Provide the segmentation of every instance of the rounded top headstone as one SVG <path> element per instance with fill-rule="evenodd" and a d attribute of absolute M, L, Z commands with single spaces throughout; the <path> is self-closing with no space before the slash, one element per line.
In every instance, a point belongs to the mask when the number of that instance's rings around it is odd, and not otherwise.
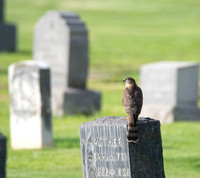
<path fill-rule="evenodd" d="M 58 30 L 56 27 L 63 28 L 70 28 L 68 29 L 72 32 L 82 32 L 86 33 L 87 31 L 86 27 L 84 23 L 80 18 L 79 15 L 74 12 L 69 12 L 50 10 L 52 11 L 47 11 L 44 16 L 40 18 L 40 19 L 36 25 L 35 28 L 42 28 L 39 30 L 45 30 L 54 29 L 54 28 Z"/>

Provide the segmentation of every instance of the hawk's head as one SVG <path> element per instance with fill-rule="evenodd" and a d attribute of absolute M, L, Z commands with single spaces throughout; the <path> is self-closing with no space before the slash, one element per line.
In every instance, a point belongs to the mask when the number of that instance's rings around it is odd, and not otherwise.
<path fill-rule="evenodd" d="M 126 87 L 133 86 L 135 86 L 136 83 L 134 79 L 130 77 L 126 77 L 123 81 L 124 82 L 126 82 Z"/>

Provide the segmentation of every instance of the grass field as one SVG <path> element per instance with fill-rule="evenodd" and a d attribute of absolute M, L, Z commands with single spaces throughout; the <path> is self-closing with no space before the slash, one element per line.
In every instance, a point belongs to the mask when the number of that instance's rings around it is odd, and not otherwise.
<path fill-rule="evenodd" d="M 18 28 L 18 51 L 15 53 L 0 53 L 0 132 L 6 134 L 8 141 L 7 177 L 23 178 L 78 178 L 82 177 L 81 156 L 79 138 L 79 125 L 84 122 L 106 115 L 124 116 L 125 113 L 121 105 L 121 96 L 124 84 L 120 81 L 126 76 L 132 76 L 139 82 L 139 68 L 142 64 L 161 60 L 196 61 L 200 64 L 200 21 L 200 0 L 194 0 L 100 0 L 11 0 L 7 0 L 5 16 L 6 21 L 16 23 Z M 9 130 L 9 102 L 7 76 L 7 68 L 11 63 L 32 58 L 33 34 L 34 26 L 38 20 L 46 11 L 51 9 L 77 12 L 86 23 L 89 30 L 90 42 L 90 71 L 88 87 L 94 90 L 98 90 L 102 92 L 102 108 L 101 112 L 89 117 L 81 115 L 75 116 L 67 116 L 61 119 L 57 118 L 53 119 L 54 143 L 54 148 L 50 149 L 36 150 L 29 150 L 15 151 L 10 149 Z M 200 178 L 200 123 L 190 122 L 178 122 L 176 123 L 162 126 L 162 135 L 164 158 L 164 162 L 166 177 L 173 178 Z"/>

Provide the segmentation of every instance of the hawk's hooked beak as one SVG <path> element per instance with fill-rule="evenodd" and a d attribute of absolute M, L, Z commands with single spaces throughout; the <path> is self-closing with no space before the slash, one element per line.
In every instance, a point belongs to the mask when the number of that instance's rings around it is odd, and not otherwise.
<path fill-rule="evenodd" d="M 124 79 L 123 82 L 126 82 L 126 79 Z"/>

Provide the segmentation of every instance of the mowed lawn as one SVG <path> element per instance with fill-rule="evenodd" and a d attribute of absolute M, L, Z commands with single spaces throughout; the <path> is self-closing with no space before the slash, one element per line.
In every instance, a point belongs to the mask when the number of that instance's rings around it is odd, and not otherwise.
<path fill-rule="evenodd" d="M 139 69 L 142 64 L 152 62 L 164 60 L 177 61 L 196 61 L 200 63 L 200 0 L 82 0 L 6 0 L 5 18 L 7 22 L 13 22 L 17 24 L 18 30 L 18 51 L 15 53 L 0 53 L 0 132 L 7 136 L 8 140 L 7 177 L 18 178 L 82 178 L 81 155 L 79 137 L 79 125 L 84 122 L 96 119 L 101 116 L 107 115 L 124 116 L 125 113 L 121 104 L 121 98 L 123 87 L 122 79 L 126 76 L 133 76 L 139 83 Z M 33 34 L 34 26 L 38 20 L 48 10 L 53 10 L 74 11 L 78 13 L 86 24 L 89 30 L 90 46 L 90 73 L 88 83 L 88 88 L 102 92 L 102 111 L 91 116 L 68 116 L 61 118 L 53 118 L 54 144 L 54 148 L 38 150 L 27 150 L 15 151 L 10 149 L 9 116 L 9 101 L 7 75 L 7 68 L 11 63 L 32 58 Z M 200 177 L 200 123 L 196 122 L 179 122 L 161 126 L 163 146 L 164 162 L 166 177 L 173 178 L 196 178 Z"/>

